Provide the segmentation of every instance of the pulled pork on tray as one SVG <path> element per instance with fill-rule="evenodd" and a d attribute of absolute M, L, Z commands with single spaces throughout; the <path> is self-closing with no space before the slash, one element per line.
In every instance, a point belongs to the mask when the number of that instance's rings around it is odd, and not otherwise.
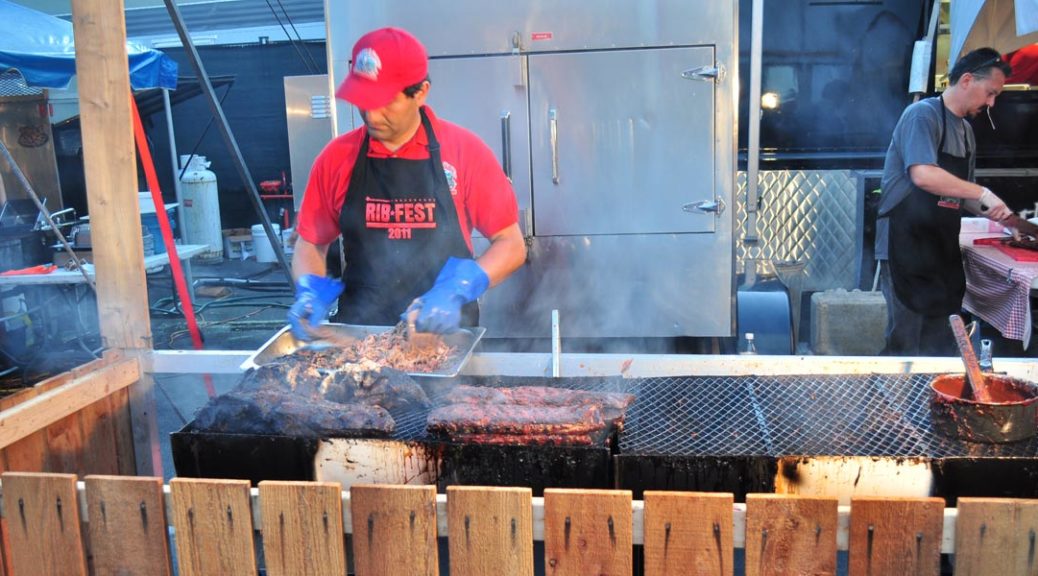
<path fill-rule="evenodd" d="M 427 429 L 430 434 L 458 442 L 507 445 L 602 445 L 613 431 L 621 429 L 625 411 L 636 398 L 629 394 L 573 390 L 531 386 L 508 388 L 490 388 L 459 385 L 448 392 L 444 397 L 445 405 L 432 409 L 427 421 Z"/>
<path fill-rule="evenodd" d="M 436 371 L 447 362 L 456 350 L 438 338 L 432 339 L 430 345 L 421 347 L 413 347 L 408 339 L 406 329 L 399 325 L 395 328 L 378 334 L 372 334 L 360 340 L 337 342 L 335 346 L 321 349 L 301 349 L 289 356 L 298 355 L 309 359 L 313 365 L 319 368 L 336 369 L 346 363 L 367 360 L 405 372 L 417 373 L 422 372 L 427 373 Z"/>

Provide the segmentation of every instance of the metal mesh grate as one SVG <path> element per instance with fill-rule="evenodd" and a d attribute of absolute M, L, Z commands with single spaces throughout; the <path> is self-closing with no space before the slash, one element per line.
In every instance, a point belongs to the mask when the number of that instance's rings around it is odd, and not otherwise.
<path fill-rule="evenodd" d="M 38 95 L 43 92 L 43 88 L 30 87 L 27 85 L 20 72 L 14 69 L 10 69 L 0 73 L 0 97 L 34 95 Z"/>
<path fill-rule="evenodd" d="M 805 455 L 923 457 L 1038 457 L 1038 439 L 1003 445 L 971 443 L 943 437 L 933 431 L 929 407 L 931 374 L 870 375 L 699 377 L 677 377 L 640 379 L 598 378 L 463 377 L 455 379 L 430 379 L 422 382 L 435 405 L 454 384 L 501 387 L 542 386 L 635 394 L 636 400 L 628 410 L 620 440 L 619 453 L 688 456 L 792 456 Z M 397 425 L 393 438 L 404 440 L 427 440 L 425 429 L 428 410 L 393 413 Z"/>
<path fill-rule="evenodd" d="M 762 426 L 759 411 L 754 409 L 753 392 L 748 380 L 717 377 L 696 378 L 663 378 L 640 380 L 634 390 L 637 399 L 628 412 L 620 444 L 620 451 L 645 452 L 665 454 L 769 454 L 771 450 L 766 428 Z"/>
<path fill-rule="evenodd" d="M 756 455 L 761 456 L 822 455 L 1029 457 L 1038 456 L 1038 439 L 1006 445 L 977 444 L 946 438 L 933 432 L 929 407 L 931 374 L 900 375 L 770 376 L 655 378 L 631 382 L 637 399 L 628 413 L 619 452 L 670 455 Z"/>

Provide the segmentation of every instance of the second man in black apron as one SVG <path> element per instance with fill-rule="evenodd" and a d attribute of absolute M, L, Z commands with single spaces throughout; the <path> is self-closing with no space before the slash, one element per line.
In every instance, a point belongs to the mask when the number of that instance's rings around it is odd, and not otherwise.
<path fill-rule="evenodd" d="M 939 97 L 922 100 L 908 107 L 897 124 L 886 156 L 878 216 L 876 253 L 881 265 L 888 263 L 880 274 L 889 312 L 885 354 L 904 356 L 949 354 L 955 349 L 948 325 L 948 316 L 960 311 L 965 290 L 965 279 L 958 239 L 963 208 L 999 222 L 1012 215 L 1006 204 L 989 190 L 972 182 L 975 146 L 971 127 L 965 119 L 993 106 L 1010 69 L 993 49 L 985 48 L 969 53 L 957 62 L 949 75 L 950 87 Z"/>

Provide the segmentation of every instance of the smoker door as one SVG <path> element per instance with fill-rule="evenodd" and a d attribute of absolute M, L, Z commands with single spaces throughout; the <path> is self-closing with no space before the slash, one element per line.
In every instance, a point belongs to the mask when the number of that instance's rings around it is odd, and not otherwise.
<path fill-rule="evenodd" d="M 670 47 L 666 48 L 542 54 L 529 55 L 531 135 L 535 235 L 542 236 L 677 233 L 711 233 L 717 225 L 713 214 L 683 211 L 684 204 L 715 199 L 715 82 L 682 78 L 683 71 L 715 64 L 713 47 Z"/>
<path fill-rule="evenodd" d="M 531 205 L 529 125 L 523 56 L 493 56 L 476 58 L 443 58 L 431 59 L 429 65 L 431 88 L 427 102 L 440 118 L 453 122 L 475 133 L 489 146 L 511 180 L 516 194 L 520 211 L 520 225 L 526 234 L 532 233 L 524 223 Z"/>

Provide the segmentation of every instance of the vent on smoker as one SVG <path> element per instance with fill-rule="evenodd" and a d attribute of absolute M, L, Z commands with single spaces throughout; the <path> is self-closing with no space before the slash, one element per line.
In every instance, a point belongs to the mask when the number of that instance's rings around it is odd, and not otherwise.
<path fill-rule="evenodd" d="M 637 396 L 628 412 L 619 452 L 668 455 L 752 455 L 763 456 L 822 455 L 1033 457 L 1038 453 L 1038 439 L 1007 445 L 986 445 L 945 438 L 933 432 L 929 407 L 931 374 L 902 375 L 749 376 L 743 377 L 683 377 L 628 380 L 629 391 Z"/>

